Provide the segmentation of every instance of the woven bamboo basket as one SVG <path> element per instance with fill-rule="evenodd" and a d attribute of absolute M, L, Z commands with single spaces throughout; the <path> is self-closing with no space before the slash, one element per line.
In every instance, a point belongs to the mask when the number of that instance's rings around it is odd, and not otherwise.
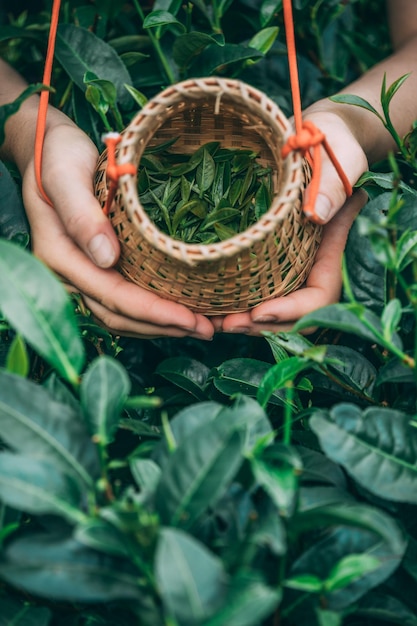
<path fill-rule="evenodd" d="M 165 298 L 184 304 L 193 311 L 213 315 L 245 311 L 269 299 L 288 294 L 303 284 L 311 268 L 320 241 L 321 229 L 307 220 L 302 213 L 301 204 L 306 183 L 307 171 L 304 159 L 294 151 L 283 161 L 280 149 L 294 129 L 276 104 L 260 91 L 238 80 L 211 77 L 184 81 L 169 87 L 148 102 L 123 132 L 117 155 L 118 164 L 132 163 L 138 168 L 145 148 L 160 144 L 175 137 L 179 138 L 170 150 L 183 154 L 194 153 L 199 146 L 210 141 L 220 141 L 222 147 L 251 149 L 259 153 L 258 162 L 273 169 L 274 196 L 270 208 L 253 226 L 229 239 L 213 244 L 185 244 L 162 233 L 150 219 L 139 202 L 136 176 L 122 175 L 109 215 L 121 245 L 121 254 L 117 269 L 129 280 Z M 99 159 L 95 175 L 95 191 L 101 205 L 105 205 L 108 186 L 106 171 L 107 156 L 105 150 Z"/>

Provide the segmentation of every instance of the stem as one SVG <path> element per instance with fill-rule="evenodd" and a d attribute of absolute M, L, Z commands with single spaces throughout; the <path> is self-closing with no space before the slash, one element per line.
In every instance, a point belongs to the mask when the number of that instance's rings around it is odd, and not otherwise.
<path fill-rule="evenodd" d="M 294 393 L 294 386 L 292 381 L 290 381 L 285 385 L 286 393 L 286 402 L 284 410 L 284 425 L 283 442 L 286 446 L 291 444 L 292 422 L 292 409 Z"/>
<path fill-rule="evenodd" d="M 372 324 L 368 322 L 365 317 L 360 317 L 359 319 L 367 329 L 371 332 L 381 345 L 382 345 L 396 356 L 405 364 L 409 366 L 410 368 L 415 369 L 416 363 L 415 359 L 411 357 L 398 348 L 392 343 L 387 341 L 380 332 L 377 331 Z"/>
<path fill-rule="evenodd" d="M 169 83 L 173 85 L 176 81 L 175 77 L 165 55 L 164 54 L 160 45 L 159 41 L 151 29 L 148 30 L 149 37 L 156 53 L 162 66 L 164 70 Z M 132 0 L 138 14 L 143 22 L 145 18 L 144 14 L 138 0 Z"/>

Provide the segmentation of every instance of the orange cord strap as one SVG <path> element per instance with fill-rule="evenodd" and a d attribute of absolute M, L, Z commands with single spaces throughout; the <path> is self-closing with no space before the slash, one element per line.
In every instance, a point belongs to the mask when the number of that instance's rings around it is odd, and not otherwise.
<path fill-rule="evenodd" d="M 42 181 L 42 158 L 44 139 L 46 127 L 46 121 L 49 99 L 49 91 L 45 90 L 40 93 L 40 98 L 35 137 L 34 159 L 35 177 L 38 188 L 45 201 L 52 204 L 43 188 Z M 51 78 L 56 38 L 61 0 L 53 0 L 50 29 L 43 78 L 43 84 L 49 87 L 51 84 Z"/>
<path fill-rule="evenodd" d="M 336 170 L 343 184 L 345 192 L 348 197 L 352 194 L 352 187 L 343 169 L 329 145 L 325 136 L 311 121 L 302 121 L 302 111 L 297 63 L 292 6 L 291 0 L 283 0 L 284 21 L 288 54 L 291 94 L 292 92 L 295 135 L 290 136 L 282 150 L 283 159 L 293 150 L 299 150 L 307 159 L 311 165 L 312 173 L 309 196 L 303 207 L 304 212 L 311 220 L 319 222 L 315 210 L 315 205 L 320 183 L 322 159 L 321 146 L 323 147 Z"/>
<path fill-rule="evenodd" d="M 104 215 L 108 215 L 117 190 L 120 176 L 124 176 L 124 174 L 136 175 L 136 167 L 131 163 L 125 163 L 122 165 L 118 165 L 116 159 L 116 146 L 121 141 L 122 137 L 120 133 L 106 133 L 102 138 L 107 148 L 107 157 L 106 176 L 110 183 L 107 193 L 106 203 L 103 208 Z"/>
<path fill-rule="evenodd" d="M 118 186 L 118 182 L 120 177 L 126 174 L 135 175 L 136 173 L 136 168 L 132 163 L 121 164 L 117 164 L 116 157 L 116 146 L 121 141 L 121 137 L 120 133 L 114 132 L 110 132 L 101 137 L 107 148 L 107 155 L 106 176 L 110 183 L 105 205 L 103 208 L 104 215 L 108 215 Z"/>

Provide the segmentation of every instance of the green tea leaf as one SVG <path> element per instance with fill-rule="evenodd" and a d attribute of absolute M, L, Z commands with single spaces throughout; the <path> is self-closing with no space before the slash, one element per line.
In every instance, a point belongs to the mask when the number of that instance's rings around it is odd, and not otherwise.
<path fill-rule="evenodd" d="M 80 390 L 82 406 L 90 432 L 94 436 L 94 440 L 102 447 L 106 447 L 112 442 L 116 431 L 123 407 L 128 397 L 131 387 L 129 377 L 123 366 L 114 359 L 106 356 L 102 356 L 94 360 L 90 365 L 83 377 Z"/>
<path fill-rule="evenodd" d="M 191 63 L 209 44 L 220 45 L 224 45 L 224 37 L 219 35 L 212 35 L 202 32 L 196 31 L 192 31 L 178 36 L 175 40 L 173 47 L 173 59 L 182 70 L 186 69 Z"/>
<path fill-rule="evenodd" d="M 37 606 L 29 603 L 24 600 L 6 596 L 0 597 L 0 626 L 49 626 L 52 614 L 49 608 Z"/>
<path fill-rule="evenodd" d="M 241 393 L 256 397 L 258 392 L 259 385 L 271 367 L 270 363 L 264 362 L 256 359 L 244 358 L 229 359 L 217 367 L 213 371 L 213 383 L 218 390 L 227 395 L 232 395 L 236 393 Z M 270 396 L 270 402 L 274 404 L 285 404 L 284 392 L 275 389 Z"/>
<path fill-rule="evenodd" d="M 361 578 L 365 575 L 373 571 L 379 567 L 380 561 L 372 555 L 362 554 L 352 554 L 346 556 L 333 567 L 328 577 L 324 582 L 324 589 L 329 592 L 335 591 L 344 587 Z"/>
<path fill-rule="evenodd" d="M 6 369 L 10 372 L 25 377 L 28 375 L 30 367 L 30 362 L 25 343 L 18 333 L 14 338 L 8 351 L 6 362 Z"/>
<path fill-rule="evenodd" d="M 79 375 L 84 364 L 85 355 L 69 296 L 62 285 L 51 271 L 40 261 L 28 252 L 5 240 L 0 240 L 0 310 L 4 316 L 32 348 L 36 351 L 66 379 L 74 385 L 78 385 Z"/>
<path fill-rule="evenodd" d="M 202 363 L 187 357 L 172 357 L 161 362 L 156 369 L 156 373 L 195 396 L 199 400 L 205 399 L 204 388 L 211 370 Z"/>
<path fill-rule="evenodd" d="M 362 108 L 366 109 L 374 114 L 380 119 L 382 120 L 381 116 L 378 112 L 368 101 L 361 97 L 356 95 L 342 94 L 330 96 L 330 100 L 337 103 L 348 104 Z"/>
<path fill-rule="evenodd" d="M 310 361 L 297 356 L 293 356 L 281 361 L 270 368 L 261 380 L 257 393 L 257 399 L 262 407 L 266 407 L 272 395 L 276 390 L 284 388 L 288 382 L 294 383 L 297 375 L 301 372 L 312 367 L 312 363 Z"/>
<path fill-rule="evenodd" d="M 40 597 L 46 597 L 49 601 L 54 600 L 69 602 L 107 603 L 116 600 L 140 602 L 147 592 L 138 583 L 138 572 L 127 561 L 113 557 L 85 547 L 73 538 L 44 532 L 29 532 L 9 542 L 2 554 L 0 565 L 0 574 L 2 578 L 18 588 Z"/>
<path fill-rule="evenodd" d="M 339 404 L 329 411 L 319 411 L 310 420 L 311 427 L 316 434 L 325 453 L 333 460 L 343 465 L 348 473 L 365 488 L 379 497 L 398 502 L 417 502 L 417 432 L 409 423 L 409 418 L 401 412 L 386 408 L 369 408 L 362 412 L 357 406 L 349 404 Z"/>
<path fill-rule="evenodd" d="M 186 626 L 195 626 L 210 618 L 223 603 L 226 594 L 228 578 L 220 559 L 205 546 L 194 538 L 177 529 L 162 528 L 156 552 L 156 577 L 165 609 L 177 622 Z"/>
<path fill-rule="evenodd" d="M 223 605 L 212 618 L 207 621 L 204 626 L 254 626 L 260 623 L 260 621 L 272 614 L 274 609 L 278 606 L 282 595 L 280 589 L 269 587 L 261 576 L 256 572 L 248 571 L 239 571 L 233 576 L 227 596 Z"/>
<path fill-rule="evenodd" d="M 383 343 L 381 321 L 374 313 L 358 305 L 340 303 L 338 304 L 330 305 L 306 315 L 294 325 L 293 329 L 296 331 L 316 326 L 328 328 L 335 328 L 343 332 L 351 333 L 371 342 Z M 398 347 L 402 345 L 400 337 L 395 333 L 392 336 L 392 342 Z"/>
<path fill-rule="evenodd" d="M 196 170 L 196 181 L 201 193 L 202 192 L 207 191 L 211 186 L 213 182 L 215 174 L 215 166 L 214 161 L 211 155 L 208 150 L 204 149 L 202 159 Z"/>
<path fill-rule="evenodd" d="M 0 371 L 0 435 L 3 441 L 14 450 L 27 457 L 46 458 L 54 465 L 55 471 L 70 475 L 84 488 L 92 489 L 100 474 L 100 468 L 96 449 L 80 416 L 80 409 L 76 410 L 69 404 L 58 401 L 49 391 L 34 382 L 9 373 Z"/>
<path fill-rule="evenodd" d="M 185 26 L 173 14 L 168 11 L 162 10 L 154 10 L 146 16 L 143 22 L 143 29 L 155 28 L 167 25 L 174 25 L 178 28 L 183 32 L 185 31 Z"/>
<path fill-rule="evenodd" d="M 396 298 L 390 300 L 384 309 L 381 316 L 381 322 L 383 329 L 384 338 L 388 341 L 391 341 L 392 335 L 397 332 L 401 320 L 402 314 L 402 306 L 400 300 Z"/>
<path fill-rule="evenodd" d="M 274 43 L 278 35 L 279 29 L 278 27 L 267 27 L 259 31 L 249 40 L 248 45 L 265 54 L 268 52 Z"/>
<path fill-rule="evenodd" d="M 0 499 L 8 505 L 28 513 L 39 514 L 52 514 L 62 516 L 70 522 L 75 523 L 84 521 L 86 516 L 79 508 L 81 497 L 76 482 L 69 477 L 55 470 L 52 464 L 40 459 L 34 459 L 2 451 L 0 455 Z"/>
<path fill-rule="evenodd" d="M 101 79 L 109 81 L 115 85 L 117 92 L 117 98 L 121 105 L 127 108 L 131 105 L 131 97 L 125 88 L 125 84 L 132 84 L 132 80 L 126 67 L 112 47 L 89 30 L 76 25 L 61 23 L 58 28 L 55 51 L 56 58 L 73 81 L 81 90 L 85 91 L 84 76 L 86 72 L 91 72 Z"/>
<path fill-rule="evenodd" d="M 243 427 L 236 429 L 231 428 L 221 420 L 212 420 L 196 428 L 183 442 L 178 444 L 164 466 L 164 470 L 156 490 L 156 507 L 163 523 L 186 528 L 190 528 L 203 512 L 216 503 L 237 472 L 243 460 L 243 448 L 245 440 Z"/>
<path fill-rule="evenodd" d="M 40 83 L 30 85 L 12 102 L 0 106 L 0 146 L 5 142 L 5 125 L 7 120 L 13 115 L 18 112 L 22 104 L 30 97 L 36 93 L 45 90 L 52 91 L 47 86 Z"/>

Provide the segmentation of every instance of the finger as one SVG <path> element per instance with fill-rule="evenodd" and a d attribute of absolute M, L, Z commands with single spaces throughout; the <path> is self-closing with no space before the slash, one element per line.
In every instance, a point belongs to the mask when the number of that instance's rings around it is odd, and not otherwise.
<path fill-rule="evenodd" d="M 128 281 L 115 269 L 102 269 L 95 266 L 63 231 L 62 224 L 52 207 L 38 199 L 36 206 L 31 205 L 32 218 L 31 222 L 34 254 L 43 260 L 51 269 L 79 292 L 97 304 L 96 313 L 98 317 L 105 312 L 106 325 L 111 327 L 113 318 L 120 325 L 120 318 L 126 318 L 126 331 L 134 321 L 159 326 L 174 327 L 190 334 L 195 332 L 200 336 L 210 339 L 214 331 L 213 325 L 205 316 L 197 315 L 181 304 L 163 299 L 156 294 L 139 287 Z"/>
<path fill-rule="evenodd" d="M 368 168 L 368 164 L 365 153 L 342 119 L 333 115 L 315 113 L 314 116 L 306 116 L 325 132 L 328 142 L 347 178 L 352 186 L 356 183 L 359 178 Z M 314 215 L 307 215 L 311 220 L 323 224 L 328 223 L 346 201 L 346 190 L 332 162 L 322 147 L 322 166 L 320 178 L 320 184 L 314 206 Z M 311 189 L 311 184 L 306 187 L 304 207 L 309 204 Z"/>
<path fill-rule="evenodd" d="M 67 125 L 62 125 L 46 136 L 44 152 L 43 167 L 44 187 L 68 234 L 96 265 L 104 268 L 111 267 L 117 260 L 120 248 L 116 234 L 108 218 L 104 215 L 100 205 L 93 192 L 93 177 L 98 155 L 95 147 L 86 136 L 76 129 Z M 66 146 L 61 159 L 56 159 L 55 151 L 47 149 L 51 142 L 58 142 L 57 145 Z M 55 184 L 59 180 L 59 185 Z"/>
<path fill-rule="evenodd" d="M 191 336 L 198 339 L 209 340 L 213 337 L 204 331 L 200 333 L 198 324 L 193 332 L 178 327 L 173 325 L 165 325 L 161 326 L 156 324 L 140 321 L 126 317 L 110 311 L 96 301 L 84 295 L 82 299 L 98 323 L 113 334 L 143 338 L 174 337 L 179 338 L 187 336 Z"/>

